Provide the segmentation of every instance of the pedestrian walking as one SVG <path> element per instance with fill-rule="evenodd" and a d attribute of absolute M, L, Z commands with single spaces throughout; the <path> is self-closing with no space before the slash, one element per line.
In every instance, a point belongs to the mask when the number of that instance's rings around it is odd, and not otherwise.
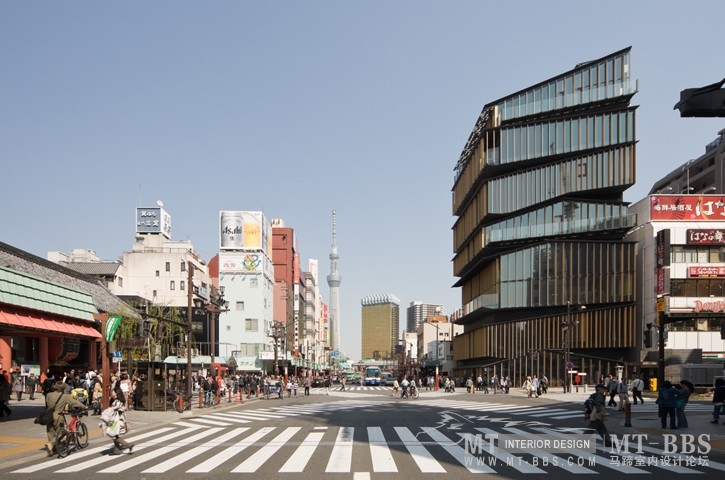
<path fill-rule="evenodd" d="M 7 379 L 4 375 L 0 375 L 0 419 L 6 414 L 9 416 L 12 412 L 8 405 L 10 399 L 11 391 L 11 386 Z"/>
<path fill-rule="evenodd" d="M 677 429 L 676 418 L 677 391 L 673 386 L 670 381 L 664 380 L 658 392 L 658 397 L 656 401 L 658 408 L 658 414 L 660 418 L 662 428 L 666 430 L 667 424 L 667 417 L 670 417 L 670 429 Z"/>
<path fill-rule="evenodd" d="M 532 384 L 532 380 L 530 376 L 527 376 L 522 387 L 527 394 L 527 398 L 532 398 L 533 388 Z"/>
<path fill-rule="evenodd" d="M 38 382 L 38 380 L 34 373 L 30 373 L 27 379 L 26 380 L 26 388 L 28 389 L 29 397 L 30 400 L 34 400 L 34 395 L 37 388 Z"/>
<path fill-rule="evenodd" d="M 644 389 L 644 382 L 639 375 L 635 375 L 632 381 L 632 389 L 633 405 L 637 405 L 638 398 L 641 404 L 644 404 L 644 399 L 643 401 L 642 393 Z"/>
<path fill-rule="evenodd" d="M 589 423 L 589 428 L 597 432 L 602 438 L 606 446 L 611 446 L 611 440 L 604 421 L 606 415 L 605 408 L 605 397 L 607 390 L 604 384 L 596 384 L 595 390 L 585 402 L 585 418 Z"/>
<path fill-rule="evenodd" d="M 304 396 L 306 397 L 310 396 L 311 379 L 309 375 L 305 378 L 304 389 Z"/>
<path fill-rule="evenodd" d="M 46 432 L 48 441 L 45 446 L 49 456 L 51 456 L 55 453 L 55 445 L 57 432 L 63 423 L 63 418 L 61 414 L 68 407 L 87 408 L 79 401 L 74 399 L 69 395 L 65 393 L 67 385 L 65 382 L 59 381 L 54 384 L 52 391 L 47 394 L 45 398 L 45 402 L 46 408 L 53 408 L 53 420 L 50 424 L 46 425 Z"/>
<path fill-rule="evenodd" d="M 609 400 L 607 405 L 613 407 L 618 407 L 614 397 L 618 394 L 618 381 L 610 374 L 605 382 L 605 386 L 609 394 Z"/>
<path fill-rule="evenodd" d="M 467 389 L 467 392 L 473 394 L 474 392 L 474 386 L 473 381 L 471 377 L 470 377 L 466 380 L 465 385 Z"/>
<path fill-rule="evenodd" d="M 675 386 L 678 390 L 678 393 L 676 403 L 677 425 L 678 428 L 687 428 L 688 424 L 685 412 L 685 408 L 689 400 L 690 395 L 694 392 L 695 389 L 693 384 L 687 380 L 683 379 Z"/>
<path fill-rule="evenodd" d="M 617 383 L 617 393 L 620 401 L 619 406 L 619 411 L 625 411 L 625 405 L 629 403 L 628 388 L 627 383 L 623 380 Z"/>
<path fill-rule="evenodd" d="M 719 418 L 725 404 L 725 379 L 721 378 L 717 378 L 715 382 L 715 388 L 714 388 L 712 401 L 713 405 L 713 420 L 709 423 L 713 423 L 717 424 L 719 422 Z"/>
<path fill-rule="evenodd" d="M 126 399 L 122 390 L 117 382 L 111 392 L 111 406 L 102 412 L 101 419 L 101 425 L 106 435 L 113 439 L 114 448 L 110 455 L 119 455 L 126 449 L 130 455 L 135 444 L 129 444 L 120 437 L 128 432 L 128 425 L 126 417 L 126 409 L 127 411 Z"/>
<path fill-rule="evenodd" d="M 13 382 L 12 387 L 13 392 L 16 396 L 17 401 L 21 401 L 24 389 L 23 379 L 22 379 L 21 375 L 17 375 Z"/>

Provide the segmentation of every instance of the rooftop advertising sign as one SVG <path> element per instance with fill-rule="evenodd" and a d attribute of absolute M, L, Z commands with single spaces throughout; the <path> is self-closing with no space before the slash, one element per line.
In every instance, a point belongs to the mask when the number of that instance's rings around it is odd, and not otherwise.
<path fill-rule="evenodd" d="M 725 197 L 720 195 L 652 195 L 650 198 L 650 219 L 653 221 L 725 221 Z"/>
<path fill-rule="evenodd" d="M 269 235 L 271 229 L 262 212 L 246 211 L 220 211 L 220 250 L 267 250 L 269 241 Z"/>
<path fill-rule="evenodd" d="M 170 216 L 162 207 L 142 208 L 136 208 L 136 233 L 162 233 L 166 238 L 170 238 L 171 226 Z"/>

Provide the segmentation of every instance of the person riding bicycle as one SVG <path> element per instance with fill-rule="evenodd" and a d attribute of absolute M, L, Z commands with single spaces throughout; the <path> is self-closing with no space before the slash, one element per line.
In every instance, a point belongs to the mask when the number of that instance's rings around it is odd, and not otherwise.
<path fill-rule="evenodd" d="M 86 410 L 86 406 L 82 403 L 69 395 L 65 394 L 66 383 L 59 381 L 54 384 L 53 390 L 46 395 L 45 399 L 47 408 L 53 408 L 53 422 L 46 426 L 48 442 L 44 445 L 50 457 L 55 453 L 55 448 L 56 436 L 58 429 L 62 426 L 64 419 L 61 414 L 67 407 L 75 407 Z"/>
<path fill-rule="evenodd" d="M 409 393 L 410 383 L 407 379 L 407 377 L 403 377 L 403 379 L 400 385 L 402 389 L 401 394 L 401 398 L 405 398 L 408 397 Z"/>
<path fill-rule="evenodd" d="M 394 397 L 398 395 L 399 391 L 399 383 L 396 377 L 393 382 L 393 395 Z"/>

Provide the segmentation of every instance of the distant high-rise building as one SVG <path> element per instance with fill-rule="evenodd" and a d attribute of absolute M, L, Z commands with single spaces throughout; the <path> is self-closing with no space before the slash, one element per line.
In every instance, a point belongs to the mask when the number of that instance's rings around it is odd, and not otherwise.
<path fill-rule="evenodd" d="M 361 355 L 363 359 L 394 359 L 399 335 L 399 316 L 400 302 L 398 298 L 390 294 L 379 294 L 365 297 L 361 300 L 362 310 Z"/>
<path fill-rule="evenodd" d="M 436 316 L 445 315 L 443 305 L 424 304 L 422 301 L 417 301 L 410 302 L 410 306 L 407 308 L 406 327 L 406 332 L 417 332 L 418 326 L 425 322 L 426 318 L 430 316 Z"/>
<path fill-rule="evenodd" d="M 330 262 L 330 273 L 327 277 L 330 295 L 329 306 L 329 346 L 331 351 L 337 351 L 340 347 L 340 330 L 339 307 L 339 288 L 341 281 L 341 276 L 339 273 L 338 265 L 339 257 L 336 242 L 336 213 L 333 209 L 332 216 L 332 241 L 331 252 L 329 256 Z"/>

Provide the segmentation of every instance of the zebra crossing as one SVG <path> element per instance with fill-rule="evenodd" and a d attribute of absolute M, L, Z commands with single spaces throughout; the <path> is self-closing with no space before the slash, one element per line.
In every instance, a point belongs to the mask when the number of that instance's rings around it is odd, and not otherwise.
<path fill-rule="evenodd" d="M 391 404 L 382 399 L 378 401 L 349 399 L 341 401 L 308 404 L 286 403 L 276 403 L 270 407 L 230 412 L 218 412 L 192 417 L 180 423 L 187 425 L 225 426 L 231 423 L 238 424 L 270 421 L 285 417 L 312 416 L 327 412 L 364 408 L 368 411 L 378 408 L 395 408 L 398 402 Z M 545 405 L 509 403 L 505 401 L 467 401 L 463 399 L 442 397 L 428 398 L 422 397 L 418 400 L 406 400 L 404 404 L 427 406 L 441 411 L 450 410 L 460 410 L 475 415 L 491 415 L 501 417 L 529 417 L 540 421 L 553 420 L 582 419 L 582 404 L 566 402 Z M 640 415 L 657 415 L 657 405 L 652 401 L 632 408 L 632 414 L 634 418 Z M 705 412 L 709 414 L 712 410 L 711 404 L 691 403 L 687 406 L 687 413 Z M 607 409 L 612 414 L 616 414 L 614 409 Z"/>
<path fill-rule="evenodd" d="M 343 391 L 339 385 L 335 385 L 328 390 L 331 392 L 379 392 L 392 393 L 392 387 L 386 386 L 372 386 L 350 385 L 346 385 Z M 311 389 L 311 393 L 316 394 L 320 394 L 324 395 L 327 390 L 323 387 L 319 387 Z"/>
<path fill-rule="evenodd" d="M 241 473 L 274 475 L 286 473 L 331 474 L 368 472 L 377 473 L 448 473 L 460 475 L 487 473 L 501 474 L 594 473 L 678 473 L 691 474 L 706 473 L 710 475 L 725 471 L 725 464 L 708 459 L 706 464 L 660 462 L 646 460 L 661 455 L 661 449 L 647 445 L 639 452 L 633 445 L 614 454 L 599 443 L 595 452 L 572 450 L 562 454 L 533 449 L 524 453 L 514 453 L 501 448 L 494 439 L 499 435 L 524 434 L 556 434 L 561 432 L 548 427 L 500 426 L 489 424 L 485 427 L 476 426 L 463 431 L 456 427 L 391 425 L 359 427 L 347 426 L 247 426 L 234 423 L 203 428 L 198 425 L 177 422 L 169 426 L 126 437 L 126 441 L 136 444 L 132 455 L 111 456 L 107 454 L 109 445 L 81 450 L 63 459 L 50 458 L 10 471 L 14 475 L 27 474 L 32 478 L 53 473 L 84 475 L 97 473 L 146 474 L 214 474 Z M 480 448 L 471 450 L 465 441 L 467 435 L 478 435 Z"/>
<path fill-rule="evenodd" d="M 491 402 L 469 401 L 458 399 L 448 399 L 444 398 L 426 399 L 420 399 L 416 403 L 432 407 L 456 409 L 476 412 L 515 415 L 556 420 L 577 419 L 582 418 L 583 404 L 567 402 L 543 405 L 529 404 L 510 404 L 503 402 Z M 658 407 L 653 400 L 632 407 L 632 415 L 636 416 L 641 414 L 654 415 L 658 414 Z M 690 413 L 703 412 L 711 413 L 713 406 L 709 404 L 693 402 L 687 405 L 686 412 Z M 617 408 L 607 408 L 608 413 L 615 413 Z"/>

